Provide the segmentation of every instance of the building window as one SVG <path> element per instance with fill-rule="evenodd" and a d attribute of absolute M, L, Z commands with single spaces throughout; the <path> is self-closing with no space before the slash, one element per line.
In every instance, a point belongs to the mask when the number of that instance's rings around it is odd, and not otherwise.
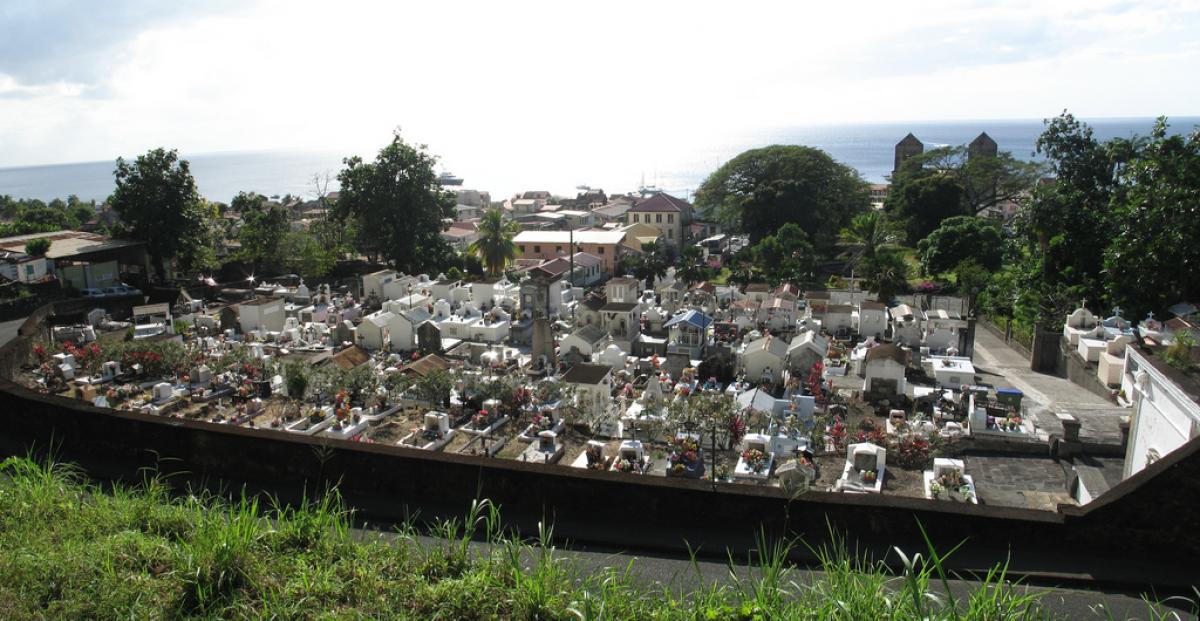
<path fill-rule="evenodd" d="M 639 214 L 636 214 L 636 213 L 632 215 L 632 220 L 634 223 L 638 223 L 639 221 Z"/>
<path fill-rule="evenodd" d="M 533 248 L 534 253 L 540 253 L 541 251 L 541 249 L 539 245 L 535 245 Z"/>
<path fill-rule="evenodd" d="M 598 246 L 597 251 L 599 255 L 604 255 L 605 253 L 605 248 L 603 247 L 599 247 Z"/>
<path fill-rule="evenodd" d="M 673 230 L 669 229 L 665 232 L 667 232 L 667 236 L 669 239 L 673 239 Z"/>
<path fill-rule="evenodd" d="M 526 248 L 525 245 L 521 245 L 520 244 L 519 249 L 521 253 L 525 253 L 526 252 Z"/>
<path fill-rule="evenodd" d="M 656 223 L 662 224 L 662 214 L 656 214 Z"/>
<path fill-rule="evenodd" d="M 557 253 L 561 253 L 563 249 L 561 245 L 557 245 L 559 246 L 556 246 L 556 251 Z"/>
<path fill-rule="evenodd" d="M 668 214 L 667 217 L 667 222 L 669 223 L 673 223 L 673 214 Z"/>

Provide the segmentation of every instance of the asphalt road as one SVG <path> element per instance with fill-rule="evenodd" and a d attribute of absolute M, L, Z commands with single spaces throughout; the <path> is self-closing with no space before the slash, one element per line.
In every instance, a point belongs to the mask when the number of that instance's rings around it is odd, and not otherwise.
<path fill-rule="evenodd" d="M 661 592 L 664 587 L 677 595 L 713 585 L 718 585 L 736 589 L 736 582 L 753 576 L 753 571 L 746 567 L 747 558 L 735 558 L 725 562 L 626 551 L 602 550 L 568 545 L 555 550 L 554 557 L 579 575 L 587 575 L 608 569 L 622 572 L 628 569 L 634 582 L 653 592 Z M 1042 603 L 1050 613 L 1068 619 L 1196 619 L 1191 604 L 1178 599 L 1166 601 L 1166 606 L 1159 606 L 1159 614 L 1151 614 L 1142 594 L 1107 590 L 1093 590 L 1044 584 L 1015 586 L 1018 591 L 1040 594 Z M 802 587 L 823 578 L 823 572 L 802 567 L 792 567 L 782 584 L 793 582 Z M 976 580 L 949 580 L 950 591 L 957 601 L 963 602 L 981 585 Z M 357 529 L 359 536 L 365 539 L 375 537 L 395 538 L 396 534 L 367 529 Z M 436 539 L 420 536 L 415 541 L 428 548 L 445 545 Z M 476 554 L 485 554 L 488 543 L 474 542 L 471 547 Z M 944 590 L 940 583 L 931 586 L 931 590 L 943 594 Z M 534 560 L 530 554 L 525 563 L 531 566 Z M 1144 594 L 1152 599 L 1159 599 L 1150 594 Z"/>

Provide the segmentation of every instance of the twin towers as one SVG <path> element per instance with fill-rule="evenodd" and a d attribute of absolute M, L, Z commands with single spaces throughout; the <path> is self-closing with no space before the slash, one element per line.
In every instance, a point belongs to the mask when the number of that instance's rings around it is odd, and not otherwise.
<path fill-rule="evenodd" d="M 895 155 L 893 175 L 899 170 L 904 161 L 914 156 L 921 155 L 924 151 L 924 144 L 910 132 L 895 146 Z M 988 156 L 995 157 L 998 153 L 998 145 L 985 131 L 968 144 L 968 157 L 981 156 Z"/>

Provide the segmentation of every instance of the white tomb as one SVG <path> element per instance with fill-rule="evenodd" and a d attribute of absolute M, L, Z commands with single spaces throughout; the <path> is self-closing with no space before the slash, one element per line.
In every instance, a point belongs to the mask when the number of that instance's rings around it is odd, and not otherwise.
<path fill-rule="evenodd" d="M 101 371 L 101 376 L 103 380 L 108 381 L 114 380 L 117 376 L 121 374 L 121 369 L 119 361 L 107 361 L 102 364 Z"/>
<path fill-rule="evenodd" d="M 772 437 L 763 434 L 751 433 L 744 436 L 742 444 L 742 453 L 739 458 L 733 474 L 734 479 L 755 481 L 760 482 L 768 480 L 770 476 L 775 457 L 772 447 Z"/>
<path fill-rule="evenodd" d="M 973 478 L 964 472 L 964 465 L 963 460 L 943 458 L 935 458 L 933 470 L 923 471 L 924 490 L 926 499 L 934 499 L 949 500 L 978 504 Z"/>
<path fill-rule="evenodd" d="M 835 491 L 840 491 L 856 493 L 864 493 L 868 492 L 879 493 L 882 489 L 883 480 L 885 476 L 886 454 L 886 449 L 871 443 L 850 444 L 847 448 L 847 457 L 842 476 L 835 485 Z"/>
<path fill-rule="evenodd" d="M 538 438 L 536 442 L 530 444 L 523 452 L 521 456 L 521 461 L 536 463 L 551 464 L 556 462 L 561 458 L 565 447 L 557 441 L 557 434 L 549 429 L 538 433 Z"/>
<path fill-rule="evenodd" d="M 173 398 L 174 396 L 174 392 L 171 384 L 164 382 L 159 382 L 153 386 L 152 393 L 152 401 L 160 404 Z"/>
<path fill-rule="evenodd" d="M 606 444 L 602 442 L 594 440 L 589 440 L 586 445 L 584 450 L 571 463 L 570 467 L 575 468 L 601 470 L 608 470 L 607 462 Z"/>
<path fill-rule="evenodd" d="M 455 435 L 455 430 L 451 429 L 449 415 L 443 412 L 427 412 L 424 417 L 424 427 L 420 430 L 416 430 L 398 441 L 398 445 L 415 447 L 424 450 L 438 450 L 444 447 Z"/>
<path fill-rule="evenodd" d="M 650 462 L 645 455 L 643 443 L 638 440 L 624 440 L 620 444 L 616 458 L 611 468 L 614 471 L 642 474 L 649 469 Z"/>

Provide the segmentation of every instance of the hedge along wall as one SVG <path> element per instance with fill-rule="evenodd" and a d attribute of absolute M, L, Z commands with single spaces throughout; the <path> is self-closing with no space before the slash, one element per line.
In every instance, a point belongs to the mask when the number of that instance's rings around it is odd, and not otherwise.
<path fill-rule="evenodd" d="M 911 551 L 924 548 L 918 521 L 943 551 L 967 539 L 959 556 L 1002 563 L 1008 555 L 1044 558 L 1048 550 L 1065 558 L 1155 556 L 1163 561 L 1193 561 L 1200 552 L 1200 519 L 1195 502 L 1200 490 L 1200 437 L 1117 486 L 1086 507 L 1061 507 L 1058 512 L 957 504 L 891 496 L 840 494 L 812 491 L 791 499 L 779 488 L 724 484 L 715 489 L 707 482 L 626 475 L 422 451 L 393 446 L 311 438 L 274 430 L 256 430 L 97 408 L 83 402 L 41 395 L 0 377 L 0 449 L 14 455 L 52 446 L 59 459 L 75 461 L 106 476 L 137 477 L 144 466 L 222 481 L 236 489 L 243 484 L 297 497 L 302 490 L 336 480 L 349 502 L 374 516 L 401 519 L 413 512 L 462 514 L 473 498 L 487 498 L 500 504 L 513 524 L 531 532 L 540 518 L 553 520 L 557 534 L 576 540 L 630 548 L 683 548 L 686 544 L 708 550 L 752 548 L 756 532 L 801 534 L 811 541 L 833 528 L 870 547 L 883 550 L 895 545 Z M 26 357 L 27 337 L 21 336 L 0 349 L 0 369 L 15 369 Z M 39 316 L 34 315 L 22 334 L 33 332 Z"/>

